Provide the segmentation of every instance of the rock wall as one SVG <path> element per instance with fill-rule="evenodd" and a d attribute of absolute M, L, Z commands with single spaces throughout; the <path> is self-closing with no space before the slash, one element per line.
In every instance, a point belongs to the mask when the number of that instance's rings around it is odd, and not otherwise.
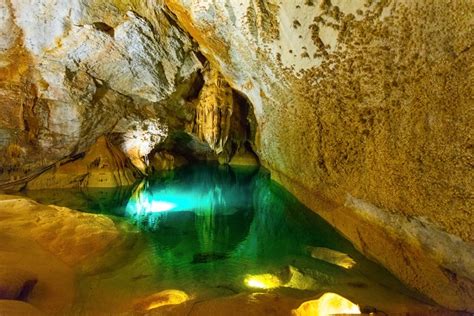
<path fill-rule="evenodd" d="M 474 120 L 473 91 L 473 25 L 474 5 L 472 1 L 329 1 L 269 1 L 247 0 L 232 2 L 227 1 L 167 0 L 166 4 L 177 16 L 181 24 L 199 44 L 202 52 L 234 88 L 246 95 L 254 106 L 258 129 L 255 144 L 259 158 L 288 189 L 337 227 L 366 254 L 380 261 L 403 280 L 439 303 L 455 309 L 474 311 L 473 205 L 474 183 L 472 129 Z M 321 197 L 345 206 L 340 218 L 321 208 Z M 348 222 L 357 223 L 366 229 L 355 230 L 347 226 Z M 379 247 L 384 233 L 388 236 L 384 247 Z M 393 256 L 394 249 L 401 254 L 406 250 L 407 256 Z M 452 249 L 459 249 L 459 256 L 453 256 Z"/>
<path fill-rule="evenodd" d="M 18 0 L 0 0 L 0 108 L 0 176 L 0 182 L 25 178 L 37 169 L 48 166 L 67 156 L 83 152 L 102 135 L 113 131 L 123 135 L 125 151 L 134 155 L 134 164 L 143 169 L 141 162 L 148 153 L 139 151 L 150 146 L 143 144 L 149 140 L 134 132 L 144 128 L 143 120 L 150 119 L 159 123 L 157 135 L 162 136 L 168 129 L 167 117 L 176 117 L 181 110 L 178 100 L 187 93 L 201 67 L 201 63 L 196 56 L 194 44 L 187 34 L 178 27 L 170 14 L 159 1 L 60 1 L 44 0 L 32 2 Z"/>
<path fill-rule="evenodd" d="M 97 141 L 82 157 L 78 157 L 74 160 L 61 165 L 60 163 L 28 182 L 26 186 L 26 190 L 36 190 L 56 188 L 79 188 L 83 187 L 104 188 L 109 188 L 123 186 L 131 186 L 141 177 L 141 173 L 134 167 L 129 159 L 124 155 L 122 151 L 114 146 L 103 135 Z"/>
<path fill-rule="evenodd" d="M 229 161 L 234 151 L 243 156 L 249 153 L 244 145 L 250 139 L 261 163 L 271 170 L 273 177 L 347 236 L 364 254 L 381 262 L 401 279 L 442 305 L 455 309 L 474 311 L 474 227 L 473 210 L 474 182 L 472 129 L 474 120 L 473 81 L 474 3 L 469 0 L 446 1 L 424 0 L 272 0 L 210 1 L 194 0 L 103 1 L 99 0 L 41 0 L 33 2 L 18 0 L 0 0 L 0 182 L 21 183 L 51 165 L 85 151 L 102 135 L 109 134 L 141 172 L 146 172 L 148 155 L 155 145 L 177 130 L 199 135 L 174 139 L 176 144 L 207 157 L 223 152 L 222 161 Z M 241 129 L 251 117 L 237 106 L 239 99 L 248 99 L 252 105 L 253 114 L 249 132 Z M 201 52 L 210 63 L 211 72 L 199 94 L 203 58 Z M 233 88 L 244 96 L 233 95 L 231 103 L 229 95 Z"/>

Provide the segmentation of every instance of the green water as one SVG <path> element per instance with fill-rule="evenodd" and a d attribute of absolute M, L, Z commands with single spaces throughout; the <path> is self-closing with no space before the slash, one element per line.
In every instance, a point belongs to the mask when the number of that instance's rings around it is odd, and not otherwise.
<path fill-rule="evenodd" d="M 179 289 L 198 297 L 210 297 L 232 295 L 237 293 L 263 291 L 246 285 L 245 279 L 250 275 L 273 274 L 281 279 L 281 286 L 275 289 L 267 290 L 298 297 L 310 297 L 325 292 L 335 292 L 363 306 L 368 305 L 387 310 L 403 310 L 419 303 L 420 297 L 407 289 L 386 270 L 362 256 L 352 245 L 316 214 L 306 208 L 284 189 L 269 179 L 269 173 L 257 168 L 237 168 L 213 165 L 191 165 L 169 172 L 155 174 L 133 188 L 102 190 L 52 190 L 27 192 L 29 196 L 41 202 L 65 206 L 87 212 L 106 214 L 118 222 L 125 221 L 136 227 L 143 241 L 131 247 L 129 256 L 122 257 L 120 265 L 113 265 L 103 271 L 86 275 L 80 281 L 83 293 L 84 308 L 91 308 L 86 304 L 113 304 L 100 294 L 105 292 L 118 291 L 117 297 L 145 294 L 167 289 Z M 327 261 L 311 257 L 311 247 L 327 248 L 349 256 L 357 264 L 348 269 Z"/>

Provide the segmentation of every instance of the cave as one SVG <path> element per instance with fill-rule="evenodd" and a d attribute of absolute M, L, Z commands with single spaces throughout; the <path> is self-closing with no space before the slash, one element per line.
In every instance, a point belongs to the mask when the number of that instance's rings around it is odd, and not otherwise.
<path fill-rule="evenodd" d="M 474 3 L 470 0 L 447 1 L 287 0 L 210 1 L 192 0 L 106 1 L 0 0 L 0 315 L 282 315 L 305 316 L 328 315 L 471 315 L 474 311 L 474 164 L 473 160 L 474 84 Z"/>

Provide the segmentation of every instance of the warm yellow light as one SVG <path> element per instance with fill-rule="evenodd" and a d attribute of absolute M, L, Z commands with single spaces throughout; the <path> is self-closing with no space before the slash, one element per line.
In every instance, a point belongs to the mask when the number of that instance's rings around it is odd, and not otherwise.
<path fill-rule="evenodd" d="M 321 247 L 307 247 L 310 253 L 313 258 L 328 262 L 329 263 L 337 265 L 346 269 L 352 268 L 356 263 L 350 256 L 346 254 L 332 249 Z"/>
<path fill-rule="evenodd" d="M 142 300 L 135 305 L 135 309 L 141 311 L 148 311 L 162 306 L 169 305 L 175 305 L 183 303 L 189 300 L 190 298 L 185 292 L 177 290 L 166 290 L 151 295 Z"/>
<path fill-rule="evenodd" d="M 298 309 L 292 311 L 293 316 L 323 316 L 337 314 L 361 314 L 359 306 L 355 304 L 343 297 L 337 294 L 333 293 L 326 293 L 318 299 L 306 302 L 300 305 Z"/>
<path fill-rule="evenodd" d="M 275 276 L 271 274 L 263 274 L 259 275 L 248 275 L 245 279 L 244 281 L 247 286 L 252 288 L 263 289 L 269 289 L 276 288 L 281 286 L 281 282 L 278 277 Z"/>

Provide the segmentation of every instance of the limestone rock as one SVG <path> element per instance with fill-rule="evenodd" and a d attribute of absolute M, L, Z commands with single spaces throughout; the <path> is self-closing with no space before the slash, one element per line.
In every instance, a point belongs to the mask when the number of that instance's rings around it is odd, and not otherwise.
<path fill-rule="evenodd" d="M 112 220 L 105 216 L 82 213 L 62 207 L 52 206 L 45 206 L 28 199 L 9 196 L 0 196 L 0 211 L 2 218 L 0 225 L 3 230 L 9 232 L 18 231 L 21 238 L 27 237 L 36 242 L 66 263 L 72 266 L 82 264 L 88 260 L 98 257 L 106 253 L 114 243 L 119 243 L 120 232 Z M 30 227 L 26 231 L 23 227 Z"/>
<path fill-rule="evenodd" d="M 455 3 L 419 0 L 395 2 L 377 1 L 249 1 L 244 3 L 223 1 L 166 0 L 167 5 L 176 15 L 181 24 L 199 44 L 202 52 L 233 88 L 244 94 L 252 103 L 256 119 L 255 150 L 263 165 L 272 171 L 272 176 L 308 205 L 321 214 L 340 230 L 347 228 L 345 223 L 319 207 L 321 197 L 343 205 L 348 194 L 395 215 L 403 223 L 414 219 L 428 219 L 436 227 L 431 233 L 435 236 L 438 229 L 450 233 L 443 240 L 455 247 L 457 238 L 464 240 L 463 249 L 467 249 L 473 238 L 473 206 L 474 170 L 471 166 L 472 147 L 467 136 L 472 128 L 473 113 L 471 84 L 473 71 L 472 31 L 473 4 L 470 0 Z M 474 310 L 469 289 L 474 279 L 472 275 L 460 283 L 456 277 L 466 270 L 458 266 L 456 257 L 448 259 L 442 254 L 424 255 L 420 231 L 402 232 L 389 241 L 393 250 L 406 242 L 416 249 L 421 261 L 441 272 L 446 265 L 459 267 L 446 273 L 442 287 L 428 272 L 420 276 L 414 265 L 407 269 L 401 256 L 392 256 L 370 242 L 370 231 L 388 231 L 384 223 L 371 222 L 370 230 L 363 233 L 364 243 L 359 243 L 357 234 L 352 231 L 347 236 L 372 257 L 390 266 L 392 271 L 405 282 L 444 306 L 462 310 Z M 355 217 L 360 212 L 350 211 Z"/>
<path fill-rule="evenodd" d="M 347 299 L 337 294 L 333 293 L 326 293 L 319 298 L 320 299 L 305 302 L 295 310 L 292 311 L 292 315 L 296 316 L 317 315 L 326 316 L 324 315 L 345 314 L 360 314 L 361 312 L 359 306 L 353 303 Z"/>
<path fill-rule="evenodd" d="M 0 264 L 0 300 L 25 300 L 37 282 L 37 277 L 33 273 L 16 268 L 12 267 L 2 266 Z"/>
<path fill-rule="evenodd" d="M 163 103 L 179 100 L 189 82 L 194 80 L 202 64 L 195 55 L 193 41 L 177 26 L 172 16 L 163 5 L 155 2 L 64 1 L 43 0 L 32 3 L 14 0 L 0 2 L 0 16 L 5 17 L 0 24 L 0 104 L 5 111 L 0 112 L 0 151 L 6 152 L 11 145 L 19 149 L 17 155 L 0 161 L 0 181 L 4 182 L 27 178 L 39 170 L 55 163 L 65 157 L 83 152 L 101 135 L 111 132 L 119 120 L 132 114 L 151 119 L 163 118 L 166 114 L 173 118 L 174 104 L 169 104 L 165 112 Z"/>
<path fill-rule="evenodd" d="M 140 119 L 135 117 L 121 120 L 118 125 L 114 128 L 113 132 L 121 134 L 118 141 L 121 148 L 130 159 L 133 165 L 137 168 L 145 175 L 149 166 L 149 155 L 156 145 L 161 143 L 168 135 L 168 127 L 159 120 L 147 119 Z"/>
<path fill-rule="evenodd" d="M 36 284 L 27 298 L 28 302 L 48 315 L 67 315 L 72 314 L 70 310 L 76 297 L 77 274 L 96 273 L 100 270 L 115 264 L 121 252 L 129 254 L 131 246 L 134 242 L 134 234 L 124 234 L 124 227 L 115 224 L 112 220 L 105 216 L 82 213 L 65 208 L 42 205 L 24 197 L 0 195 L 0 240 L 2 241 L 0 249 L 0 271 L 7 273 L 8 285 L 14 285 L 14 280 L 18 286 L 25 285 L 24 280 L 37 280 Z M 0 314 L 13 315 L 28 315 L 27 308 L 31 305 L 0 301 Z M 3 274 L 0 278 L 1 287 L 5 286 Z"/>
<path fill-rule="evenodd" d="M 150 166 L 156 171 L 171 170 L 184 165 L 187 164 L 187 160 L 183 157 L 179 155 L 174 155 L 169 153 L 165 151 L 161 151 L 153 154 L 150 160 Z"/>
<path fill-rule="evenodd" d="M 157 293 L 153 294 L 143 299 L 135 304 L 135 310 L 143 312 L 152 310 L 158 308 L 162 306 L 173 305 L 178 305 L 184 303 L 190 299 L 189 295 L 182 291 L 176 290 L 167 290 Z"/>
<path fill-rule="evenodd" d="M 12 300 L 0 300 L 0 315 L 23 316 L 45 316 L 46 314 L 41 311 L 30 304 L 25 302 Z"/>
<path fill-rule="evenodd" d="M 251 294 L 244 294 L 201 301 L 197 304 L 192 304 L 196 301 L 190 301 L 189 304 L 184 304 L 172 306 L 164 306 L 150 311 L 149 315 L 191 315 L 195 316 L 202 315 L 228 315 L 233 316 L 246 315 L 250 316 L 271 315 L 291 315 L 291 311 L 299 306 L 302 302 L 302 300 L 276 294 L 262 293 L 255 293 Z"/>
<path fill-rule="evenodd" d="M 352 268 L 356 263 L 350 256 L 344 253 L 339 252 L 332 249 L 321 247 L 308 247 L 308 250 L 313 258 L 324 261 L 348 269 Z"/>
<path fill-rule="evenodd" d="M 199 139 L 208 143 L 210 147 L 214 150 L 217 155 L 222 153 L 229 137 L 231 124 L 230 124 L 233 112 L 233 100 L 232 91 L 230 87 L 217 70 L 211 69 L 204 74 L 205 84 L 200 93 L 199 101 L 196 107 L 196 118 L 195 133 Z"/>
<path fill-rule="evenodd" d="M 250 159 L 252 154 L 246 155 L 246 150 L 245 146 L 250 147 L 249 143 L 251 136 L 249 130 L 250 120 L 253 113 L 249 113 L 249 106 L 243 99 L 237 95 L 227 82 L 225 78 L 215 69 L 211 67 L 204 70 L 204 77 L 205 83 L 201 90 L 198 98 L 195 102 L 195 117 L 193 127 L 193 134 L 203 142 L 207 143 L 213 151 L 221 163 L 229 163 L 235 155 L 245 156 Z"/>
<path fill-rule="evenodd" d="M 241 166 L 258 166 L 259 164 L 258 157 L 252 152 L 243 148 L 240 149 L 240 150 L 236 152 L 232 158 L 229 163 L 230 165 Z"/>
<path fill-rule="evenodd" d="M 34 190 L 50 188 L 55 188 L 102 187 L 111 187 L 131 185 L 138 179 L 139 173 L 124 154 L 117 148 L 107 141 L 106 137 L 100 137 L 97 141 L 88 151 L 84 157 L 49 170 L 45 172 L 38 177 L 29 182 L 27 186 L 27 190 Z"/>

